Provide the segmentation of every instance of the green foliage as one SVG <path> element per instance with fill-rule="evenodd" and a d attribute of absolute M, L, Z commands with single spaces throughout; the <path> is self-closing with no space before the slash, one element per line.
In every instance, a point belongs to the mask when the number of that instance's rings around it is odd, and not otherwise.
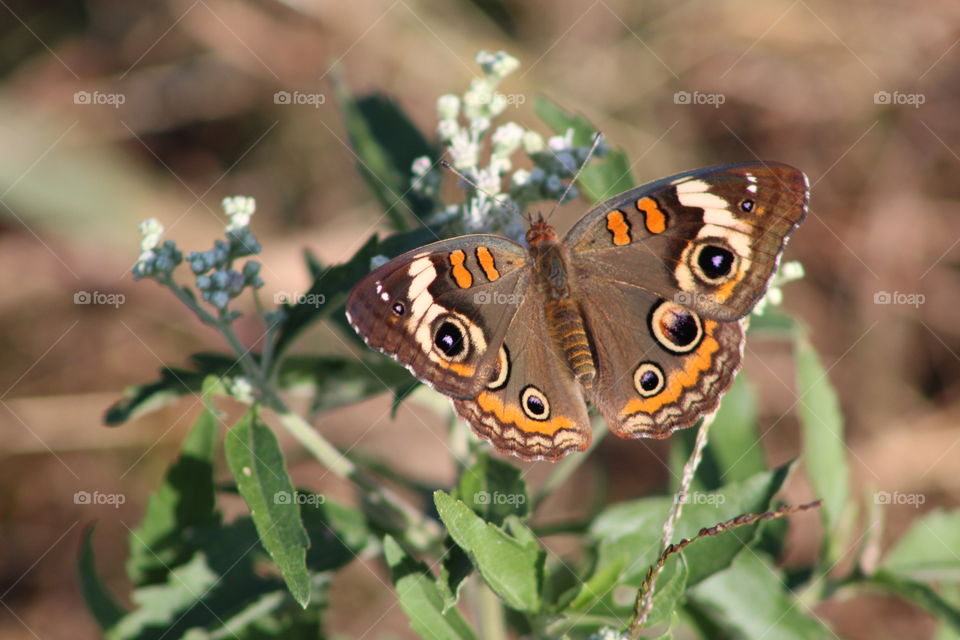
<path fill-rule="evenodd" d="M 314 279 L 305 301 L 263 314 L 267 330 L 262 353 L 249 353 L 231 331 L 235 312 L 224 306 L 210 315 L 191 290 L 174 282 L 176 244 L 159 244 L 160 229 L 151 226 L 149 269 L 139 271 L 166 286 L 205 323 L 222 332 L 232 352 L 194 354 L 189 368 L 165 368 L 156 382 L 133 387 L 105 415 L 107 424 L 120 424 L 182 396 L 202 393 L 204 409 L 129 537 L 130 610 L 121 606 L 97 574 L 90 529 L 85 536 L 78 563 L 81 588 L 93 618 L 109 640 L 176 638 L 327 638 L 324 616 L 330 580 L 360 554 L 381 559 L 413 632 L 424 638 L 530 637 L 619 638 L 636 622 L 637 602 L 649 571 L 661 556 L 661 535 L 677 498 L 664 493 L 598 506 L 586 522 L 545 524 L 540 499 L 568 477 L 578 458 L 567 459 L 531 501 L 523 470 L 481 448 L 463 452 L 468 458 L 453 485 L 433 492 L 433 503 L 412 504 L 395 497 L 370 472 L 425 492 L 382 463 L 376 468 L 346 457 L 282 402 L 282 391 L 309 389 L 312 411 L 321 412 L 388 391 L 398 405 L 418 383 L 400 366 L 373 353 L 288 354 L 293 341 L 309 326 L 326 321 L 357 342 L 344 320 L 342 304 L 351 287 L 368 272 L 375 257 L 390 257 L 436 239 L 440 231 L 417 222 L 444 205 L 409 189 L 414 158 L 434 157 L 434 147 L 395 103 L 377 94 L 356 98 L 342 84 L 336 89 L 361 172 L 397 231 L 383 240 L 373 235 L 345 264 L 325 266 L 308 254 L 305 267 Z M 940 640 L 960 635 L 958 602 L 960 513 L 937 511 L 920 518 L 884 558 L 867 562 L 862 551 L 847 575 L 833 575 L 834 560 L 850 545 L 851 502 L 840 406 L 826 370 L 795 321 L 774 307 L 752 321 L 750 333 L 795 345 L 797 410 L 804 448 L 799 461 L 768 471 L 758 427 L 756 392 L 743 374 L 736 380 L 710 427 L 710 436 L 670 542 L 693 541 L 665 559 L 642 632 L 648 637 L 817 639 L 834 635 L 810 610 L 839 590 L 882 590 L 918 604 L 942 621 Z M 792 470 L 802 467 L 823 507 L 824 538 L 818 559 L 787 576 L 776 565 L 790 527 L 789 519 L 736 521 L 727 528 L 715 525 L 748 514 L 768 514 Z M 260 414 L 272 414 L 328 472 L 353 482 L 359 492 L 356 508 L 293 486 L 277 438 Z M 626 153 L 614 150 L 582 172 L 578 186 L 593 202 L 634 185 Z M 573 145 L 589 144 L 595 131 L 588 122 L 541 98 L 535 112 L 559 135 L 572 130 Z M 677 478 L 694 448 L 695 428 L 671 440 L 670 467 Z M 225 394 L 252 406 L 237 424 L 224 424 L 212 401 Z M 218 490 L 239 493 L 250 512 L 225 523 L 218 506 Z M 215 249 L 189 259 L 203 268 L 229 270 L 234 249 L 220 256 Z M 537 533 L 567 536 L 578 552 L 560 558 Z M 215 484 L 228 471 L 218 466 L 221 445 L 235 486 Z M 247 229 L 229 237 L 259 246 Z"/>

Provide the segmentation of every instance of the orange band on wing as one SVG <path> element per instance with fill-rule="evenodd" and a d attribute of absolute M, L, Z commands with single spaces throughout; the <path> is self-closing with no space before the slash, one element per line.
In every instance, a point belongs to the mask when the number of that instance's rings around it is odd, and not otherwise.
<path fill-rule="evenodd" d="M 501 276 L 495 265 L 495 261 L 490 251 L 485 246 L 481 246 L 476 249 L 476 258 L 488 280 L 493 282 Z"/>
<path fill-rule="evenodd" d="M 473 281 L 473 277 L 469 270 L 464 265 L 466 256 L 463 250 L 457 250 L 449 254 L 449 260 L 452 267 L 452 275 L 457 285 L 461 288 L 467 288 L 471 286 Z"/>
<path fill-rule="evenodd" d="M 484 412 L 492 414 L 501 422 L 514 425 L 521 431 L 527 433 L 538 433 L 551 436 L 561 429 L 574 429 L 575 425 L 572 420 L 563 416 L 559 416 L 543 421 L 533 420 L 526 417 L 518 405 L 505 407 L 503 403 L 492 394 L 484 391 L 477 398 L 477 403 Z"/>
<path fill-rule="evenodd" d="M 653 234 L 659 234 L 666 230 L 666 216 L 653 199 L 649 197 L 644 197 L 637 201 L 636 208 L 644 214 L 645 225 L 648 231 Z"/>
<path fill-rule="evenodd" d="M 619 210 L 615 210 L 607 213 L 607 228 L 611 233 L 613 237 L 613 244 L 619 246 L 625 245 L 631 243 L 630 226 L 623 212 Z"/>
<path fill-rule="evenodd" d="M 472 377 L 475 373 L 475 369 L 473 366 L 460 363 L 451 363 L 440 360 L 436 360 L 436 363 L 444 368 L 448 369 L 461 376 L 466 377 Z"/>
<path fill-rule="evenodd" d="M 704 320 L 704 329 L 705 335 L 700 346 L 693 352 L 687 356 L 687 361 L 683 369 L 671 373 L 663 391 L 656 395 L 649 398 L 635 398 L 630 400 L 621 412 L 621 417 L 627 417 L 634 414 L 643 413 L 652 414 L 665 405 L 674 402 L 683 394 L 685 390 L 695 385 L 705 371 L 711 367 L 714 357 L 720 346 L 712 334 L 717 325 L 716 321 Z"/>

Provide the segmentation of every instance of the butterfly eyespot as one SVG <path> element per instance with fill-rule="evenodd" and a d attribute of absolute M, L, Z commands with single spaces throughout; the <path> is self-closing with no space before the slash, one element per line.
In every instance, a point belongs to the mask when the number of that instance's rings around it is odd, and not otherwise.
<path fill-rule="evenodd" d="M 754 207 L 754 201 L 750 199 L 746 199 L 740 202 L 740 209 L 744 212 L 748 213 L 752 211 Z"/>
<path fill-rule="evenodd" d="M 405 311 L 405 305 L 401 302 L 395 302 L 392 306 L 392 310 L 395 315 L 399 316 L 403 315 Z"/>
<path fill-rule="evenodd" d="M 665 377 L 663 371 L 657 364 L 648 361 L 640 364 L 634 372 L 634 384 L 637 391 L 642 397 L 651 397 L 657 395 L 662 391 L 665 385 Z"/>
<path fill-rule="evenodd" d="M 702 324 L 698 315 L 685 307 L 669 301 L 662 300 L 652 308 L 649 318 L 649 328 L 659 345 L 671 353 L 687 353 L 695 349 L 699 344 L 703 336 Z"/>
<path fill-rule="evenodd" d="M 504 387 L 509 379 L 510 367 L 510 358 L 506 345 L 502 345 L 499 350 L 496 372 L 494 378 L 487 384 L 487 388 L 491 390 L 496 390 Z"/>
<path fill-rule="evenodd" d="M 735 258 L 731 251 L 722 247 L 711 245 L 706 245 L 700 249 L 697 255 L 697 265 L 709 281 L 720 279 L 730 274 Z"/>
<path fill-rule="evenodd" d="M 435 350 L 446 360 L 452 362 L 461 362 L 468 356 L 470 344 L 467 328 L 461 320 L 451 315 L 439 318 L 434 325 L 433 342 Z"/>
<path fill-rule="evenodd" d="M 740 266 L 740 256 L 731 249 L 726 241 L 720 238 L 707 238 L 705 242 L 699 243 L 689 255 L 687 262 L 695 277 L 706 284 L 715 286 L 723 284 L 730 280 L 738 271 Z"/>
<path fill-rule="evenodd" d="M 520 397 L 521 405 L 523 411 L 526 416 L 534 420 L 545 421 L 549 419 L 550 411 L 549 403 L 546 397 L 542 392 L 532 385 L 529 385 L 522 390 Z"/>

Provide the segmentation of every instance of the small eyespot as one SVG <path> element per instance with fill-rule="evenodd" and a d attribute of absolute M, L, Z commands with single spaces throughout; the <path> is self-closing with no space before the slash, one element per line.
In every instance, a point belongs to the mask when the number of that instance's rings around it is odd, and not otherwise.
<path fill-rule="evenodd" d="M 395 315 L 399 316 L 403 315 L 405 311 L 405 305 L 401 302 L 395 302 L 392 306 L 392 310 Z"/>
<path fill-rule="evenodd" d="M 657 364 L 648 361 L 640 364 L 635 371 L 634 376 L 634 383 L 636 391 L 643 397 L 651 397 L 660 393 L 663 389 L 665 385 L 665 377 L 663 371 Z"/>
<path fill-rule="evenodd" d="M 660 346 L 672 353 L 687 353 L 695 349 L 699 344 L 703 335 L 702 325 L 699 317 L 692 311 L 681 305 L 663 300 L 659 302 L 652 308 L 649 318 L 649 328 Z"/>
<path fill-rule="evenodd" d="M 522 390 L 520 397 L 521 406 L 526 416 L 534 420 L 541 421 L 545 421 L 549 419 L 550 411 L 549 403 L 545 395 L 532 385 L 529 385 Z"/>
<path fill-rule="evenodd" d="M 746 199 L 740 202 L 740 207 L 742 211 L 748 213 L 752 211 L 754 207 L 754 201 L 750 199 Z"/>
<path fill-rule="evenodd" d="M 462 319 L 452 314 L 445 314 L 437 318 L 432 325 L 433 344 L 434 352 L 443 359 L 455 363 L 464 361 L 470 355 L 471 344 L 466 325 Z"/>

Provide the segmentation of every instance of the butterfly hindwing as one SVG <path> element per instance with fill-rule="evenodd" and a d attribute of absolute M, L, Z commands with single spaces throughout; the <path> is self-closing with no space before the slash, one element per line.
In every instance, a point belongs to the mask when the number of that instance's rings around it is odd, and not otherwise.
<path fill-rule="evenodd" d="M 598 378 L 590 393 L 590 400 L 602 413 L 611 431 L 622 437 L 666 437 L 673 431 L 693 425 L 701 415 L 715 409 L 721 396 L 729 387 L 741 363 L 743 339 L 741 321 L 721 321 L 701 316 L 687 307 L 626 285 L 604 282 L 594 285 L 596 294 L 604 300 L 603 304 L 584 307 L 585 319 L 597 357 Z"/>
<path fill-rule="evenodd" d="M 523 246 L 498 236 L 472 235 L 438 242 L 407 253 L 388 262 L 369 274 L 351 291 L 346 307 L 350 323 L 367 344 L 397 359 L 415 375 L 441 392 L 454 397 L 473 397 L 496 367 L 497 352 L 529 281 L 530 274 Z"/>
<path fill-rule="evenodd" d="M 556 343 L 544 329 L 546 301 L 540 290 L 530 287 L 498 350 L 497 367 L 480 392 L 470 399 L 454 399 L 454 406 L 458 414 L 471 425 L 478 436 L 491 442 L 497 450 L 529 460 L 536 459 L 557 460 L 572 451 L 586 449 L 591 440 L 591 433 L 583 394 Z"/>
<path fill-rule="evenodd" d="M 807 177 L 797 169 L 778 163 L 758 163 L 699 170 L 668 178 L 618 195 L 588 212 L 569 232 L 564 241 L 572 252 L 575 275 L 580 281 L 615 280 L 688 306 L 703 315 L 724 321 L 744 317 L 762 296 L 779 263 L 779 257 L 790 233 L 801 223 L 807 209 Z"/>

